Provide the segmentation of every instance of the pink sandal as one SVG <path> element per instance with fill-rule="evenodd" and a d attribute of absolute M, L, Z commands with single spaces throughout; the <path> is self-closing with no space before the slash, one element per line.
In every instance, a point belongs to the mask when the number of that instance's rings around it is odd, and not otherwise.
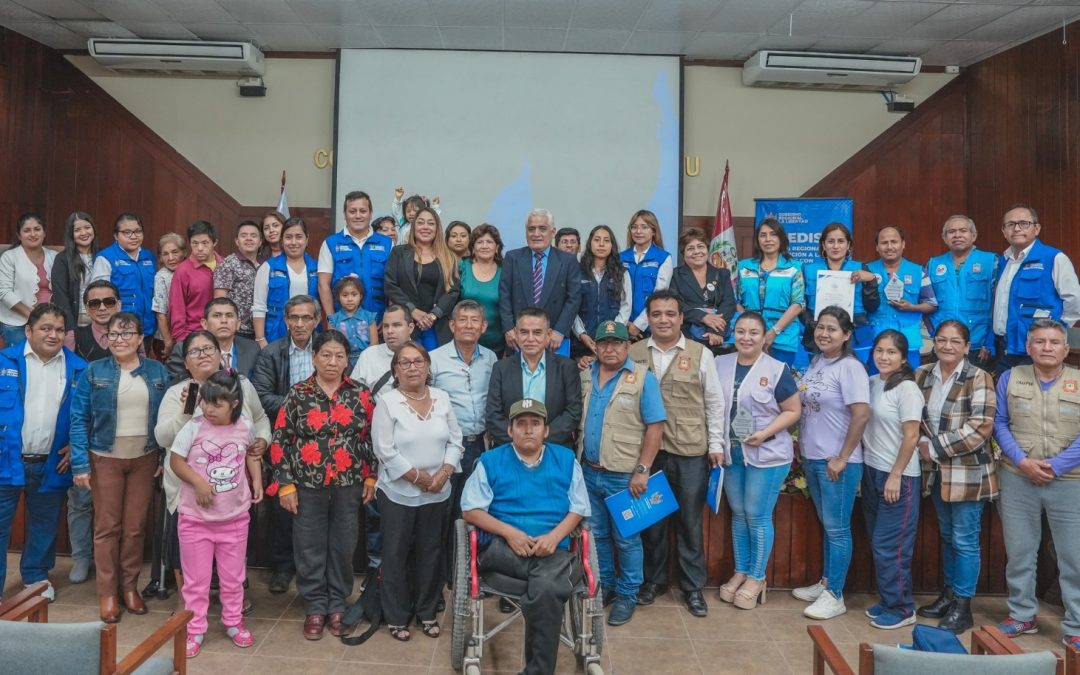
<path fill-rule="evenodd" d="M 187 659 L 194 659 L 201 651 L 204 634 L 189 634 L 186 640 L 186 645 L 185 649 Z"/>
<path fill-rule="evenodd" d="M 235 646 L 242 648 L 251 647 L 254 643 L 254 639 L 252 634 L 245 626 L 242 621 L 240 624 L 226 628 L 226 634 L 232 641 Z"/>

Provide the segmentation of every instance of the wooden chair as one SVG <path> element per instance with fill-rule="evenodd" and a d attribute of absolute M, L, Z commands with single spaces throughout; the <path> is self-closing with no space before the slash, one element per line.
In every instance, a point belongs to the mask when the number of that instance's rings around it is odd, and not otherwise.
<path fill-rule="evenodd" d="M 1011 675 L 1018 672 L 1027 675 L 1064 675 L 1064 660 L 1051 652 L 1026 653 L 991 625 L 972 632 L 972 655 L 940 654 L 901 649 L 886 645 L 859 644 L 858 675 L 916 675 L 946 673 L 953 675 Z M 827 667 L 834 675 L 856 675 L 856 671 L 848 664 L 821 625 L 811 624 L 806 627 L 814 645 L 813 664 L 814 675 L 825 675 Z M 993 659 L 982 658 L 989 655 L 997 657 Z"/>
<path fill-rule="evenodd" d="M 1080 650 L 1068 644 L 1065 651 L 1065 675 L 1080 675 Z"/>
<path fill-rule="evenodd" d="M 186 654 L 185 649 L 186 627 L 192 616 L 191 611 L 179 611 L 118 662 L 116 625 L 94 622 L 68 624 L 26 623 L 15 621 L 0 622 L 0 652 L 6 662 L 22 664 L 19 672 L 28 675 L 52 675 L 56 673 L 95 675 L 162 675 L 178 673 L 186 675 Z M 47 604 L 46 599 L 38 597 L 26 602 L 10 614 L 34 610 L 29 605 Z M 173 645 L 171 658 L 154 656 L 156 652 L 171 641 Z"/>
<path fill-rule="evenodd" d="M 47 581 L 42 581 L 31 585 L 7 599 L 0 602 L 0 620 L 6 620 L 9 612 L 32 599 L 41 595 L 47 589 L 49 585 Z"/>

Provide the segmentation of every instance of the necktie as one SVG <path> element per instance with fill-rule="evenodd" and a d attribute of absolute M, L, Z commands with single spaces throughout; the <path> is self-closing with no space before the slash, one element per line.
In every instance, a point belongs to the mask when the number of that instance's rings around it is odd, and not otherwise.
<path fill-rule="evenodd" d="M 231 350 L 222 352 L 221 358 L 223 370 L 227 371 L 231 369 L 231 365 L 232 355 Z"/>
<path fill-rule="evenodd" d="M 539 305 L 543 282 L 543 271 L 542 266 L 543 252 L 535 252 L 535 260 L 533 270 L 533 305 Z"/>

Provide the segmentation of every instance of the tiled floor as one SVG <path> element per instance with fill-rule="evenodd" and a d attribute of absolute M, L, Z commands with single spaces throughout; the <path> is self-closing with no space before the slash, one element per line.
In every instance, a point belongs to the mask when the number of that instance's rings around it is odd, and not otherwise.
<path fill-rule="evenodd" d="M 712 590 L 706 592 L 711 614 L 702 620 L 689 615 L 673 592 L 648 607 L 640 607 L 631 623 L 618 628 L 608 627 L 603 662 L 606 673 L 697 673 L 778 674 L 811 672 L 811 647 L 801 609 L 806 605 L 782 590 L 770 593 L 766 604 L 753 611 L 742 611 L 719 602 Z M 347 647 L 329 636 L 312 643 L 302 638 L 303 610 L 294 590 L 279 596 L 266 592 L 267 573 L 256 569 L 251 575 L 250 594 L 256 609 L 248 624 L 257 639 L 254 648 L 243 650 L 232 646 L 215 623 L 218 606 L 211 606 L 211 630 L 207 636 L 203 653 L 189 663 L 189 672 L 225 674 L 286 672 L 290 675 L 341 673 L 410 675 L 454 673 L 450 667 L 450 615 L 443 616 L 444 638 L 429 639 L 416 630 L 408 643 L 395 642 L 384 628 L 363 646 Z M 862 611 L 876 600 L 867 594 L 848 597 L 848 614 L 823 623 L 849 663 L 856 664 L 858 642 L 910 643 L 911 627 L 890 633 L 871 628 Z M 97 597 L 93 582 L 72 587 L 66 579 L 71 561 L 61 557 L 51 578 L 57 589 L 57 601 L 49 607 L 50 622 L 97 621 Z M 125 614 L 118 626 L 118 653 L 122 656 L 160 625 L 178 604 L 175 595 L 164 601 L 149 600 L 150 613 L 142 617 Z M 523 665 L 522 627 L 517 623 L 498 636 L 484 656 L 484 672 L 517 672 Z M 1027 650 L 1051 649 L 1061 652 L 1060 607 L 1043 605 L 1040 634 L 1019 638 L 1019 643 Z M 977 625 L 999 621 L 1006 611 L 1004 598 L 976 598 L 974 606 Z M 6 596 L 18 588 L 18 555 L 9 554 Z M 564 647 L 559 654 L 559 672 L 573 672 L 578 667 L 570 651 Z M 496 621 L 502 618 L 493 608 L 485 615 Z"/>

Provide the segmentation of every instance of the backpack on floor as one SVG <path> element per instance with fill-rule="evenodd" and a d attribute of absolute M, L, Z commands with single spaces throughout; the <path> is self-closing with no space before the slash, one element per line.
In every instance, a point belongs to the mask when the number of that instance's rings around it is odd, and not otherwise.
<path fill-rule="evenodd" d="M 364 620 L 371 622 L 369 628 L 362 634 L 355 636 L 342 635 L 340 639 L 345 644 L 351 646 L 363 644 L 378 630 L 382 623 L 382 612 L 380 595 L 381 579 L 381 566 L 368 575 L 367 582 L 357 602 L 347 609 L 342 620 L 347 632 Z"/>
<path fill-rule="evenodd" d="M 918 651 L 957 654 L 969 654 L 956 635 L 949 631 L 938 627 L 922 624 L 918 624 L 914 627 L 912 637 L 913 643 L 912 648 Z"/>

